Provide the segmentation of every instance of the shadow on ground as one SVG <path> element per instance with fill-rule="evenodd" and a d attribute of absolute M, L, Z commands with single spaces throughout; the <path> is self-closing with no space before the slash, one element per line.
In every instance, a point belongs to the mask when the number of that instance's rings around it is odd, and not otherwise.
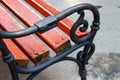
<path fill-rule="evenodd" d="M 98 53 L 94 54 L 90 61 L 89 60 L 89 65 L 87 66 L 88 74 L 88 80 L 119 80 L 120 78 L 120 58 L 119 60 L 120 54 L 114 53 L 100 53 L 96 54 Z M 46 69 L 39 74 L 34 80 L 80 80 L 80 78 L 77 72 L 78 72 L 78 68 L 76 64 L 75 63 L 66 61 L 67 62 L 64 62 L 58 63 Z M 0 80 L 11 80 L 11 76 L 8 68 L 7 65 L 2 62 L 2 60 L 0 60 Z M 27 75 L 20 75 L 20 80 L 25 80 L 25 79 Z"/>
<path fill-rule="evenodd" d="M 94 78 L 90 80 L 120 80 L 120 54 L 114 53 L 105 54 L 101 53 L 103 54 L 98 54 L 94 55 L 92 59 L 91 59 L 89 64 L 88 67 L 88 74 L 89 72 L 88 76 L 91 78 Z"/>

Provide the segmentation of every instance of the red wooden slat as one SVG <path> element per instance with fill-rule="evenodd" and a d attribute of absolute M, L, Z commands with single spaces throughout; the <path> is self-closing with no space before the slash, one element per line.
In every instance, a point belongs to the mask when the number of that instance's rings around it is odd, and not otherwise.
<path fill-rule="evenodd" d="M 46 54 L 48 54 L 48 49 L 43 45 L 36 39 L 31 35 L 30 36 L 22 37 L 23 38 L 18 38 L 14 39 L 14 41 L 24 52 L 33 62 L 38 62 L 39 60 L 37 59 L 39 59 L 45 55 Z M 8 15 L 10 14 L 1 7 L 0 8 L 0 25 L 3 30 L 10 31 L 14 31 L 19 30 L 24 28 L 10 15 Z M 36 54 L 37 51 L 37 56 Z M 44 52 L 43 50 L 44 48 Z"/>
<path fill-rule="evenodd" d="M 60 13 L 60 11 L 50 4 L 45 0 L 24 0 L 27 2 L 39 12 L 43 15 L 47 17 L 48 16 L 52 15 L 56 15 L 56 14 Z M 64 19 L 58 23 L 58 27 L 62 30 L 67 34 L 70 35 L 70 31 L 72 26 L 74 23 L 70 18 L 66 18 Z M 76 31 L 76 36 L 78 37 L 82 37 L 88 33 L 89 32 L 80 32 L 79 29 Z"/>
<path fill-rule="evenodd" d="M 25 54 L 13 43 L 14 42 L 9 39 L 4 39 L 4 41 L 6 44 L 8 48 L 14 57 L 15 62 L 20 66 L 23 67 L 27 66 L 27 65 L 29 61 L 29 60 Z"/>
<path fill-rule="evenodd" d="M 37 14 L 32 11 L 30 11 L 32 10 L 28 8 L 19 0 L 2 0 L 2 3 L 11 11 L 22 21 L 28 26 L 33 26 L 33 24 L 37 22 L 37 21 L 41 19 L 41 18 L 37 16 Z M 56 29 L 52 29 L 42 34 L 37 33 L 37 34 L 43 41 L 44 39 L 44 43 L 45 42 L 56 52 L 60 52 L 70 45 L 70 43 L 67 37 L 66 37 L 58 31 Z M 65 38 L 64 40 L 61 38 Z"/>

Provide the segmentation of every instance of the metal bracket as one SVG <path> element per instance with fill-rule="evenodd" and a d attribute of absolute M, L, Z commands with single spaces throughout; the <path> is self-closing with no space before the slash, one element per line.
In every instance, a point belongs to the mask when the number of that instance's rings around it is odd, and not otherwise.
<path fill-rule="evenodd" d="M 38 23 L 33 24 L 39 28 L 39 32 L 42 33 L 43 33 L 57 26 L 57 20 L 54 16 L 50 16 L 40 21 L 36 22 Z"/>

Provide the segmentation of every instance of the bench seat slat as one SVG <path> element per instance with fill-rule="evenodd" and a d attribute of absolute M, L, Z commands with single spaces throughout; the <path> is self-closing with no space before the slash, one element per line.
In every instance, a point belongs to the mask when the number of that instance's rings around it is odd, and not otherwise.
<path fill-rule="evenodd" d="M 17 44 L 13 44 L 15 43 L 9 39 L 3 39 L 3 40 L 6 44 L 6 45 L 14 57 L 15 62 L 20 66 L 22 67 L 26 67 L 29 61 L 28 57 L 15 45 Z"/>
<path fill-rule="evenodd" d="M 45 57 L 46 54 L 47 56 L 48 52 L 48 50 L 44 45 L 43 46 L 41 42 L 36 39 L 34 39 L 36 38 L 32 36 L 34 35 L 29 35 L 31 36 L 28 36 L 20 38 L 13 39 L 13 40 L 22 50 L 22 52 L 23 50 L 25 54 L 35 63 L 39 62 L 41 58 Z M 1 7 L 0 8 L 0 25 L 3 30 L 10 31 L 14 31 L 19 30 L 24 28 L 10 15 L 10 14 Z M 44 51 L 41 50 L 44 49 Z M 36 51 L 37 53 L 38 54 L 35 53 Z"/>
<path fill-rule="evenodd" d="M 28 26 L 33 26 L 34 24 L 35 23 L 41 19 L 41 18 L 37 16 L 37 14 L 32 11 L 28 7 L 27 8 L 25 4 L 19 0 L 3 0 L 2 2 L 10 11 L 14 13 L 14 15 L 16 15 L 21 21 Z M 38 37 L 39 37 L 45 42 L 57 53 L 61 52 L 62 51 L 68 47 L 70 46 L 70 42 L 69 39 L 57 30 L 56 29 L 52 29 L 42 34 L 38 33 L 37 32 Z M 63 41 L 62 38 L 65 38 Z"/>
<path fill-rule="evenodd" d="M 24 0 L 31 5 L 33 7 L 44 16 L 46 17 L 51 15 L 55 15 L 61 12 L 53 6 L 45 0 Z M 70 18 L 66 18 L 64 19 L 58 23 L 58 27 L 67 34 L 70 35 L 70 31 L 72 26 L 74 23 Z M 82 37 L 88 33 L 87 31 L 85 32 L 80 32 L 79 29 L 77 29 L 76 34 L 77 37 Z"/>

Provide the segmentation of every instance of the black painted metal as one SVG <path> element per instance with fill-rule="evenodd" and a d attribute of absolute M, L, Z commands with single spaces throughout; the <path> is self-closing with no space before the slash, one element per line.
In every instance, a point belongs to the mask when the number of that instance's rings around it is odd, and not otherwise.
<path fill-rule="evenodd" d="M 16 69 L 16 64 L 15 63 L 12 55 L 5 44 L 1 38 L 0 41 L 0 49 L 3 54 L 2 53 L 3 60 L 6 64 L 7 63 L 11 73 L 12 77 L 13 80 L 19 80 L 18 75 L 18 73 Z"/>
<path fill-rule="evenodd" d="M 17 31 L 9 32 L 4 31 L 0 30 L 0 38 L 16 38 L 26 36 L 34 33 L 38 31 L 38 27 L 36 26 L 35 26 L 25 29 Z"/>
<path fill-rule="evenodd" d="M 40 21 L 36 22 L 38 23 L 33 24 L 39 28 L 39 32 L 42 33 L 43 33 L 57 26 L 57 20 L 54 16 L 50 16 Z"/>
<path fill-rule="evenodd" d="M 87 71 L 86 69 L 86 65 L 91 57 L 95 50 L 95 45 L 93 44 L 93 40 L 96 34 L 97 30 L 99 30 L 100 20 L 99 12 L 98 11 L 96 7 L 90 4 L 79 4 L 77 5 L 67 9 L 60 13 L 55 16 L 51 16 L 36 23 L 33 27 L 22 30 L 11 32 L 7 32 L 0 30 L 0 48 L 2 52 L 3 61 L 8 64 L 9 67 L 12 75 L 12 79 L 15 80 L 19 80 L 18 76 L 19 72 L 21 74 L 32 74 L 26 79 L 28 80 L 32 80 L 38 74 L 43 70 L 52 65 L 56 63 L 64 60 L 68 60 L 73 61 L 77 63 L 79 67 L 79 75 L 81 76 L 81 80 L 86 80 L 86 75 Z M 63 19 L 74 13 L 77 12 L 80 16 L 77 21 L 76 21 L 71 29 L 70 34 L 70 36 L 71 40 L 76 44 L 74 45 L 73 45 L 66 50 L 55 56 L 35 66 L 28 68 L 22 68 L 15 64 L 14 59 L 12 55 L 6 46 L 2 39 L 7 38 L 14 38 L 26 36 L 32 34 L 36 32 L 38 32 L 42 33 L 49 30 L 50 29 L 57 26 L 56 25 L 56 24 Z M 88 10 L 92 12 L 93 14 L 93 23 L 91 25 L 91 30 L 88 34 L 81 38 L 76 37 L 75 32 L 79 25 L 83 25 L 84 26 L 79 29 L 83 32 L 86 31 L 89 26 L 87 20 L 84 19 L 84 14 L 85 16 L 84 10 Z M 71 54 L 71 53 L 80 48 L 83 47 L 84 45 L 84 47 L 83 51 L 78 52 L 77 57 L 76 59 L 71 57 L 67 57 L 67 55 Z"/>
<path fill-rule="evenodd" d="M 78 64 L 79 67 L 81 65 L 80 61 L 72 57 L 65 57 L 60 60 L 58 62 L 66 60 L 72 61 Z M 27 80 L 31 80 L 38 75 L 41 71 L 33 73 L 27 78 Z"/>
<path fill-rule="evenodd" d="M 19 73 L 26 74 L 33 73 L 40 70 L 43 70 L 47 67 L 58 62 L 65 57 L 70 54 L 74 51 L 85 45 L 89 44 L 89 41 L 86 42 L 82 44 L 76 44 L 72 46 L 68 49 L 60 53 L 54 57 L 51 58 L 39 64 L 34 67 L 28 68 L 20 68 L 18 65 L 17 70 Z"/>

